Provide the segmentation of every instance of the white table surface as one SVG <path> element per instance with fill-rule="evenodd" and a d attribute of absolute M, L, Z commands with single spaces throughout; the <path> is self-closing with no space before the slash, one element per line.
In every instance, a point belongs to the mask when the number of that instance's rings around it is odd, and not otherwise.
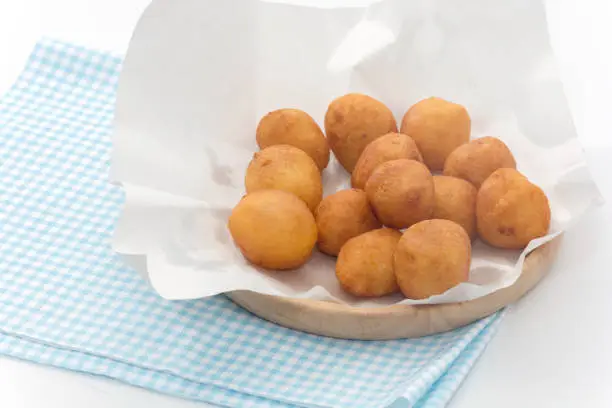
<path fill-rule="evenodd" d="M 551 274 L 543 283 L 511 310 L 499 332 L 451 403 L 452 408 L 527 407 L 608 407 L 612 405 L 612 289 L 612 204 L 607 204 L 587 216 L 566 235 L 562 251 Z M 547 5 L 553 43 L 580 138 L 589 158 L 594 176 L 607 200 L 612 201 L 612 52 L 609 41 L 612 36 L 612 3 L 607 0 L 548 0 Z M 0 92 L 4 92 L 18 75 L 32 47 L 42 35 L 122 53 L 126 50 L 132 29 L 149 0 L 0 0 Z M 0 357 L 0 406 L 10 408 L 88 408 L 145 406 L 151 408 L 194 408 L 208 405 L 176 399 L 114 382 Z"/>

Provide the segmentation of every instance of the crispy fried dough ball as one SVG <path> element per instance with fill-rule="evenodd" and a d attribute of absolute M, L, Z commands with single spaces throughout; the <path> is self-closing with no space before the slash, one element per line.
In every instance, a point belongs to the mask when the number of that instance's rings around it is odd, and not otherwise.
<path fill-rule="evenodd" d="M 304 264 L 310 256 L 317 239 L 317 230 L 315 221 L 313 216 L 304 202 L 294 195 L 280 190 L 260 190 L 249 194 L 240 201 L 233 210 L 229 219 L 228 227 L 235 242 L 246 259 L 254 264 L 265 268 L 282 270 L 296 268 Z"/>
<path fill-rule="evenodd" d="M 295 147 L 287 145 L 275 145 L 266 148 L 255 154 L 247 169 L 245 180 L 246 189 L 247 193 L 265 189 L 276 189 L 286 191 L 294 194 L 303 200 L 313 212 L 322 198 L 322 186 L 320 170 L 310 156 L 303 151 Z"/>
<path fill-rule="evenodd" d="M 364 191 L 355 189 L 348 189 L 333 194 L 324 198 L 319 205 L 315 214 L 318 231 L 318 247 L 322 252 L 334 256 L 338 255 L 342 246 L 350 239 L 369 231 L 380 227 L 381 225 L 374 215 Z"/>
<path fill-rule="evenodd" d="M 343 289 L 356 296 L 365 297 L 374 297 L 387 295 L 399 291 L 393 269 L 393 255 L 401 235 L 397 230 L 382 228 L 365 233 L 349 240 L 341 249 L 336 266 L 336 275 Z"/>
<path fill-rule="evenodd" d="M 413 160 L 401 159 L 386 162 L 377 167 L 366 183 L 365 191 L 377 217 L 385 226 L 396 228 L 404 228 L 423 220 L 430 218 L 433 213 L 435 201 L 433 178 L 431 174 L 424 164 Z"/>
<path fill-rule="evenodd" d="M 439 219 L 444 219 L 456 222 L 464 228 L 472 240 L 476 235 L 476 202 L 477 190 L 471 183 L 459 178 L 444 176 L 434 176 L 433 179 L 436 200 L 432 218 Z"/>
<path fill-rule="evenodd" d="M 353 187 L 363 189 L 369 177 L 376 168 L 381 164 L 390 160 L 403 159 L 408 159 L 423 162 L 422 157 L 415 143 L 409 136 L 399 133 L 389 133 L 375 140 L 368 144 L 362 153 L 352 173 L 351 182 Z"/>
<path fill-rule="evenodd" d="M 297 109 L 279 109 L 269 113 L 262 118 L 259 123 L 256 132 L 256 139 L 259 147 L 263 149 L 273 145 L 290 145 L 299 148 L 308 154 L 315 162 L 321 171 L 323 170 L 329 162 L 330 152 L 329 146 L 323 133 L 312 117 L 305 112 Z"/>
<path fill-rule="evenodd" d="M 332 101 L 327 110 L 324 121 L 326 134 L 331 148 L 341 165 L 350 173 L 353 169 L 366 146 L 375 139 L 391 132 L 397 132 L 397 123 L 391 111 L 381 102 L 364 94 L 352 93 L 338 98 Z"/>
<path fill-rule="evenodd" d="M 516 162 L 511 152 L 504 142 L 497 138 L 493 137 L 487 136 L 472 141 L 456 148 L 447 158 L 444 167 L 444 175 L 461 178 L 471 182 L 475 187 L 479 188 L 486 178 L 499 168 L 516 168 Z"/>
<path fill-rule="evenodd" d="M 414 299 L 424 299 L 434 295 L 442 294 L 453 287 L 468 280 L 469 274 L 471 251 L 470 239 L 464 229 L 460 225 L 448 220 L 433 219 L 420 222 L 407 229 L 400 240 L 394 255 L 394 269 L 400 289 L 407 298 Z"/>
<path fill-rule="evenodd" d="M 424 162 L 431 171 L 441 171 L 449 154 L 459 146 L 469 141 L 471 126 L 471 121 L 467 111 L 463 106 L 438 98 L 432 97 L 421 101 L 412 106 L 406 113 L 403 118 L 400 132 L 408 135 L 414 139 L 423 157 Z"/>
<path fill-rule="evenodd" d="M 493 246 L 501 248 L 518 249 L 523 248 L 532 240 L 546 235 L 550 229 L 551 212 L 548 200 L 544 192 L 515 169 L 503 168 L 495 171 L 484 181 L 478 192 L 476 208 L 478 234 L 483 240 Z"/>

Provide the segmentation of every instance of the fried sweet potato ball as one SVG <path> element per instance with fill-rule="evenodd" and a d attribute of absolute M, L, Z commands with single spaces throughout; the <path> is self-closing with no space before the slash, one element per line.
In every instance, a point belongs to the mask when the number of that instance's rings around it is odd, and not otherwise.
<path fill-rule="evenodd" d="M 256 265 L 264 268 L 281 270 L 298 268 L 308 260 L 316 243 L 317 231 L 315 220 L 305 203 L 293 194 L 278 190 L 259 190 L 245 196 L 236 206 L 231 213 L 228 224 L 230 232 L 235 242 L 246 259 Z"/>
<path fill-rule="evenodd" d="M 275 145 L 266 148 L 255 154 L 246 171 L 245 183 L 247 193 L 267 189 L 279 189 L 294 194 L 303 200 L 311 210 L 315 210 L 322 198 L 322 184 L 320 171 L 311 157 L 303 151 L 295 147 L 287 145 Z"/>
<path fill-rule="evenodd" d="M 480 237 L 490 245 L 501 248 L 516 249 L 522 249 L 532 240 L 546 235 L 549 231 L 551 219 L 551 211 L 548 200 L 542 189 L 532 183 L 524 176 L 514 169 L 504 168 L 495 171 L 484 181 L 478 192 L 476 205 L 477 229 Z"/>
<path fill-rule="evenodd" d="M 341 249 L 336 266 L 336 275 L 343 289 L 356 296 L 363 297 L 376 297 L 391 294 L 398 291 L 398 287 L 393 269 L 393 255 L 401 235 L 397 230 L 382 228 L 365 233 L 349 240 Z"/>
<path fill-rule="evenodd" d="M 394 255 L 394 269 L 400 289 L 407 298 L 414 299 L 423 299 L 443 293 L 455 286 L 468 280 L 471 257 L 471 245 L 469 237 L 462 226 L 448 220 L 433 219 L 420 222 L 407 229 L 400 240 Z"/>
<path fill-rule="evenodd" d="M 486 178 L 490 176 L 494 171 L 500 168 L 516 168 L 516 162 L 511 152 L 504 142 L 497 138 L 488 136 L 479 138 L 458 147 L 450 154 L 446 160 L 444 168 L 444 175 L 461 178 L 470 182 L 478 189 Z"/>
<path fill-rule="evenodd" d="M 365 191 L 377 217 L 383 224 L 389 227 L 401 229 L 431 217 L 434 209 L 435 199 L 433 177 L 425 165 L 417 161 L 405 159 L 398 159 L 381 164 L 371 175 L 366 184 Z"/>
<path fill-rule="evenodd" d="M 331 149 L 342 166 L 351 174 L 361 154 L 367 145 L 377 138 L 391 132 L 397 132 L 397 123 L 390 109 L 381 102 L 367 95 L 355 93 L 351 93 L 340 97 L 331 102 L 326 113 L 324 122 L 326 135 Z"/>
<path fill-rule="evenodd" d="M 431 171 L 441 171 L 449 154 L 459 146 L 469 141 L 471 128 L 471 119 L 464 106 L 439 98 L 433 97 L 421 101 L 412 106 L 406 113 L 403 118 L 400 132 L 408 135 L 414 139 L 423 157 L 424 162 Z"/>
<path fill-rule="evenodd" d="M 365 192 L 357 189 L 349 189 L 337 192 L 324 198 L 319 205 L 315 214 L 319 236 L 318 237 L 318 247 L 320 251 L 333 256 L 337 256 L 341 248 L 349 239 L 374 229 L 380 228 L 381 224 L 376 218 L 371 208 Z"/>
<path fill-rule="evenodd" d="M 290 145 L 299 148 L 308 154 L 315 162 L 320 170 L 325 169 L 328 164 L 330 156 L 330 151 L 328 143 L 321 129 L 311 116 L 302 110 L 294 109 L 279 109 L 269 113 L 262 118 L 259 123 L 256 132 L 256 139 L 259 147 L 262 149 L 275 145 Z"/>
<path fill-rule="evenodd" d="M 476 204 L 477 190 L 471 183 L 459 178 L 444 176 L 434 176 L 434 187 L 436 200 L 432 218 L 449 220 L 455 222 L 463 227 L 471 238 L 474 239 L 476 235 Z"/>
<path fill-rule="evenodd" d="M 388 161 L 399 159 L 408 159 L 422 162 L 423 160 L 415 142 L 408 136 L 400 133 L 390 133 L 375 140 L 368 144 L 362 153 L 353 171 L 351 178 L 352 187 L 363 189 L 368 179 L 373 172 L 379 165 Z"/>

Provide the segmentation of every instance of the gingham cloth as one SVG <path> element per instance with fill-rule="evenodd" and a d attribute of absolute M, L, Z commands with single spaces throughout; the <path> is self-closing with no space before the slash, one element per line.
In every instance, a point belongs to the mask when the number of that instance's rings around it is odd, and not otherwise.
<path fill-rule="evenodd" d="M 109 246 L 112 230 L 124 198 L 121 190 L 107 182 L 110 133 L 118 75 L 122 61 L 118 57 L 48 40 L 37 45 L 22 75 L 0 104 L 0 354 L 105 377 L 180 397 L 235 407 L 408 407 L 444 407 L 485 346 L 501 317 L 497 314 L 457 331 L 420 339 L 380 342 L 337 340 L 295 332 L 261 320 L 244 311 L 223 296 L 193 301 L 166 301 L 154 293 L 141 278 L 115 255 Z"/>

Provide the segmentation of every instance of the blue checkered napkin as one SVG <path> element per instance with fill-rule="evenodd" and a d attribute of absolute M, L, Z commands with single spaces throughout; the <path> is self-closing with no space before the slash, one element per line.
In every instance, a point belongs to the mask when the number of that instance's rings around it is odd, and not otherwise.
<path fill-rule="evenodd" d="M 42 42 L 35 49 L 22 75 L 0 104 L 0 354 L 106 377 L 180 397 L 238 407 L 385 407 L 397 400 L 400 405 L 444 406 L 486 344 L 500 316 L 493 316 L 454 332 L 414 340 L 373 342 L 335 340 L 292 331 L 255 318 L 222 296 L 194 301 L 166 301 L 154 293 L 133 270 L 125 266 L 109 247 L 112 230 L 123 201 L 123 192 L 107 183 L 109 137 L 120 58 L 55 42 Z"/>

